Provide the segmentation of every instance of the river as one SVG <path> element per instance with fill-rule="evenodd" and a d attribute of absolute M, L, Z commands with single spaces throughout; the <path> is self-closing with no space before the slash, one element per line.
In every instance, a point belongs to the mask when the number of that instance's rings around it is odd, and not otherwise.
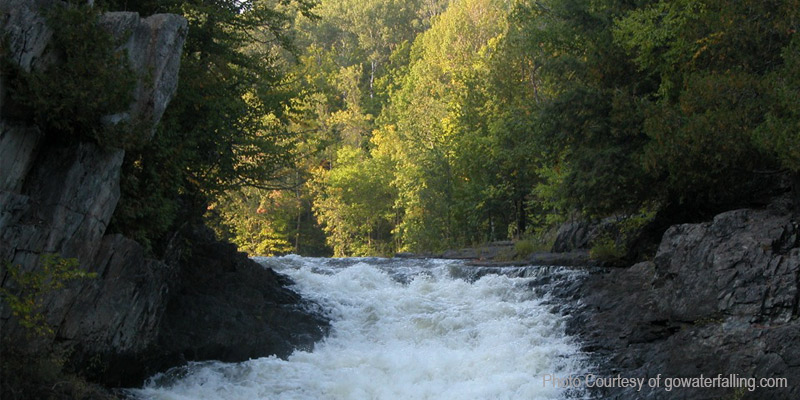
<path fill-rule="evenodd" d="M 589 368 L 576 340 L 564 334 L 564 317 L 555 313 L 546 289 L 533 290 L 532 282 L 543 273 L 560 275 L 558 279 L 576 279 L 576 271 L 534 267 L 503 267 L 479 268 L 464 265 L 462 261 L 364 258 L 332 259 L 287 256 L 271 258 L 256 258 L 257 262 L 290 276 L 296 282 L 294 289 L 320 306 L 333 322 L 330 335 L 313 349 L 295 351 L 287 360 L 269 357 L 239 363 L 197 362 L 152 377 L 143 387 L 128 393 L 139 399 L 521 399 L 551 399 L 582 398 L 585 394 L 543 384 L 545 375 L 581 375 Z"/>

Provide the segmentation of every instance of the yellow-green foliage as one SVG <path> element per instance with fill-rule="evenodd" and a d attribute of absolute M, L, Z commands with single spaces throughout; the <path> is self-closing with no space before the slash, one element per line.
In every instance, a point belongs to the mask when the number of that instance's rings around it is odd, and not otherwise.
<path fill-rule="evenodd" d="M 638 214 L 627 216 L 615 222 L 613 230 L 618 232 L 616 239 L 609 232 L 595 239 L 590 250 L 590 257 L 594 259 L 609 262 L 617 261 L 625 257 L 629 250 L 627 246 L 630 240 L 634 238 L 644 226 L 654 219 L 658 208 L 643 207 Z"/>
<path fill-rule="evenodd" d="M 520 240 L 514 243 L 514 248 L 517 258 L 522 258 L 526 257 L 535 251 L 536 251 L 536 244 L 533 240 L 525 239 L 524 240 Z"/>
<path fill-rule="evenodd" d="M 53 329 L 47 324 L 43 310 L 43 302 L 46 295 L 63 288 L 66 283 L 73 280 L 97 277 L 95 273 L 90 273 L 79 268 L 78 260 L 74 258 L 66 258 L 53 254 L 46 254 L 41 256 L 41 266 L 33 271 L 23 271 L 21 267 L 6 263 L 5 268 L 8 272 L 11 285 L 15 290 L 0 287 L 0 292 L 11 309 L 14 316 L 18 318 L 20 325 L 28 329 L 31 334 L 42 336 L 53 335 Z"/>
<path fill-rule="evenodd" d="M 609 262 L 616 261 L 624 257 L 625 253 L 624 247 L 618 244 L 614 239 L 609 236 L 604 236 L 595 240 L 591 249 L 590 250 L 590 256 L 592 259 Z"/>
<path fill-rule="evenodd" d="M 362 149 L 345 146 L 338 150 L 335 165 L 329 170 L 322 168 L 317 170 L 312 185 L 312 190 L 315 195 L 314 211 L 318 219 L 324 226 L 328 243 L 334 250 L 334 256 L 356 255 L 361 256 L 368 256 L 392 254 L 396 249 L 392 240 L 391 227 L 394 214 L 395 191 L 390 184 L 392 177 L 389 172 L 390 161 L 384 157 L 371 157 Z"/>
<path fill-rule="evenodd" d="M 627 239 L 632 235 L 637 233 L 638 231 L 655 218 L 658 209 L 656 206 L 650 207 L 645 206 L 641 208 L 638 214 L 630 215 L 616 222 L 616 224 L 620 232 L 620 235 Z"/>
<path fill-rule="evenodd" d="M 219 237 L 230 240 L 238 246 L 239 250 L 255 256 L 269 256 L 290 253 L 295 249 L 288 240 L 294 238 L 289 234 L 292 227 L 293 220 L 301 211 L 300 199 L 294 196 L 288 191 L 271 191 L 252 188 L 244 188 L 237 191 L 231 191 L 217 202 L 212 204 L 209 210 L 213 210 L 216 218 L 211 224 Z"/>
<path fill-rule="evenodd" d="M 540 252 L 550 252 L 556 239 L 556 230 L 550 229 L 548 230 L 542 230 L 527 238 L 519 240 L 514 243 L 514 246 L 517 258 L 524 258 L 533 253 Z"/>

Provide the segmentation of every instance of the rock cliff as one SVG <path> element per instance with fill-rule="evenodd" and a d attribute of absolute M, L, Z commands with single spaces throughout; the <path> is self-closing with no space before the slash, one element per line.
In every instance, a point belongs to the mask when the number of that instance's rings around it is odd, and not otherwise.
<path fill-rule="evenodd" d="M 105 385 L 136 385 L 149 374 L 188 360 L 203 359 L 242 360 L 271 354 L 286 355 L 296 346 L 310 346 L 324 334 L 328 322 L 314 314 L 296 294 L 286 288 L 289 281 L 251 261 L 231 246 L 217 243 L 199 228 L 178 233 L 166 261 L 149 259 L 141 245 L 120 235 L 106 235 L 106 230 L 120 196 L 120 167 L 126 152 L 122 149 L 103 147 L 91 142 L 54 141 L 45 130 L 27 121 L 0 117 L 0 260 L 33 272 L 40 267 L 40 255 L 50 253 L 78 259 L 83 269 L 97 273 L 97 278 L 70 285 L 45 299 L 45 317 L 56 333 L 54 338 L 31 341 L 5 303 L 0 304 L 0 329 L 4 343 L 42 351 L 55 347 L 69 350 L 70 364 Z M 156 15 L 145 18 L 128 13 L 105 13 L 100 24 L 120 39 L 136 81 L 129 110 L 102 118 L 105 125 L 126 122 L 141 127 L 142 140 L 149 140 L 177 87 L 180 56 L 187 29 L 186 19 L 173 15 Z M 54 0 L 0 0 L 0 32 L 5 36 L 9 59 L 25 71 L 45 71 L 57 60 L 48 44 L 52 33 L 40 11 L 63 5 Z M 4 267 L 0 276 L 0 287 L 12 292 L 18 290 Z M 0 82 L 0 107 L 5 104 L 3 82 Z"/>
<path fill-rule="evenodd" d="M 763 210 L 744 209 L 721 213 L 708 223 L 676 225 L 666 231 L 654 261 L 640 263 L 628 268 L 596 270 L 582 283 L 577 295 L 577 309 L 572 311 L 568 332 L 581 336 L 586 342 L 586 350 L 593 353 L 599 376 L 612 377 L 618 374 L 624 377 L 664 378 L 737 375 L 742 378 L 787 378 L 788 388 L 758 388 L 753 391 L 739 388 L 684 388 L 667 391 L 663 385 L 659 388 L 644 388 L 643 394 L 631 389 L 605 389 L 596 391 L 599 397 L 613 399 L 706 399 L 729 398 L 758 399 L 800 399 L 800 323 L 798 312 L 800 296 L 800 230 L 792 215 L 789 202 L 779 202 Z"/>

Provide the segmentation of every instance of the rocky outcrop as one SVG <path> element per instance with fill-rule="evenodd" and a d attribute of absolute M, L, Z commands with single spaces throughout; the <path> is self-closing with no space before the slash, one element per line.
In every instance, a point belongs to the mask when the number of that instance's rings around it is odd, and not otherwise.
<path fill-rule="evenodd" d="M 35 267 L 38 256 L 45 253 L 57 253 L 67 257 L 76 257 L 88 264 L 98 250 L 100 242 L 119 198 L 119 173 L 124 154 L 123 149 L 103 148 L 92 143 L 57 144 L 36 126 L 26 125 L 24 121 L 10 121 L 0 118 L 0 147 L 2 175 L 0 194 L 5 201 L 0 206 L 0 259 L 31 268 Z M 141 126 L 148 138 L 176 89 L 180 56 L 187 29 L 187 20 L 175 15 L 156 15 L 143 19 L 134 13 L 108 13 L 101 19 L 111 32 L 128 39 L 122 46 L 128 55 L 131 72 L 138 79 L 130 109 L 126 114 L 132 125 Z M 8 55 L 24 71 L 44 71 L 57 60 L 48 44 L 52 34 L 42 14 L 43 10 L 64 5 L 52 0 L 4 0 L 0 3 L 1 29 L 9 46 Z"/>
<path fill-rule="evenodd" d="M 103 15 L 100 22 L 115 37 L 128 39 L 119 47 L 128 55 L 130 68 L 137 73 L 138 78 L 133 94 L 135 99 L 127 112 L 105 117 L 104 121 L 108 123 L 126 122 L 141 125 L 150 129 L 143 129 L 144 141 L 150 140 L 155 132 L 156 126 L 178 86 L 178 71 L 180 59 L 176 54 L 180 54 L 187 29 L 185 20 L 169 14 L 157 14 L 143 19 L 135 12 L 110 12 Z"/>
<path fill-rule="evenodd" d="M 0 120 L 0 152 L 5 156 L 0 163 L 2 180 L 0 190 L 0 259 L 29 271 L 38 269 L 40 255 L 51 253 L 78 258 L 86 269 L 102 269 L 104 260 L 100 251 L 104 243 L 103 237 L 120 195 L 119 176 L 124 154 L 123 149 L 105 148 L 93 143 L 62 143 L 52 140 L 35 125 L 26 125 L 25 121 Z M 131 115 L 146 118 L 134 123 L 153 128 L 157 120 L 138 111 L 141 103 L 163 108 L 175 92 L 180 54 L 187 27 L 186 20 L 178 16 L 156 16 L 141 20 L 136 14 L 126 13 L 126 18 L 140 20 L 152 30 L 130 37 L 125 45 L 129 52 L 132 73 L 136 75 L 140 88 L 164 83 L 164 87 L 137 91 L 131 106 Z M 47 70 L 48 65 L 56 61 L 47 43 L 52 34 L 40 12 L 48 7 L 62 6 L 58 2 L 43 0 L 30 1 L 4 0 L 0 5 L 2 13 L 2 30 L 9 43 L 9 53 L 22 69 L 28 71 Z M 76 298 L 69 296 L 59 296 L 63 300 L 47 309 L 47 321 L 57 326 L 67 319 Z M 4 336 L 21 335 L 7 308 L 2 307 Z M 2 276 L 3 287 L 13 287 L 13 283 Z M 133 58 L 142 55 L 158 54 L 141 61 Z M 111 15 L 105 20 L 114 20 L 117 16 Z"/>
<path fill-rule="evenodd" d="M 316 305 L 305 301 L 286 287 L 293 283 L 290 279 L 258 264 L 236 250 L 234 245 L 216 241 L 212 232 L 206 228 L 196 227 L 183 233 L 181 238 L 193 244 L 190 251 L 181 251 L 185 254 L 163 316 L 156 346 L 147 354 L 154 359 L 147 363 L 152 369 L 148 374 L 192 360 L 215 360 L 234 362 L 272 355 L 286 357 L 298 348 L 308 350 L 327 333 L 328 321 L 320 316 Z M 130 379 L 131 374 L 125 374 L 129 381 L 121 384 L 139 383 Z"/>
<path fill-rule="evenodd" d="M 118 49 L 128 55 L 128 66 L 137 78 L 131 106 L 125 113 L 105 117 L 106 122 L 117 123 L 124 121 L 139 124 L 144 128 L 145 140 L 151 138 L 156 126 L 177 88 L 180 57 L 187 30 L 187 20 L 175 15 L 159 14 L 144 18 L 133 12 L 108 12 L 101 17 L 100 24 L 117 39 L 124 39 Z M 1 0 L 0 5 L 0 30 L 4 34 L 9 46 L 8 57 L 24 71 L 45 71 L 57 58 L 49 45 L 52 35 L 42 11 L 64 5 L 58 0 Z"/>
<path fill-rule="evenodd" d="M 164 313 L 177 278 L 179 266 L 172 266 L 159 261 L 147 258 L 141 245 L 120 235 L 110 235 L 103 238 L 93 264 L 88 268 L 97 274 L 98 278 L 71 285 L 63 292 L 53 298 L 47 309 L 64 316 L 56 333 L 60 346 L 73 349 L 72 368 L 83 371 L 96 381 L 112 385 L 137 379 L 144 379 L 142 375 L 151 371 L 151 367 L 142 363 L 146 359 L 142 355 L 151 351 L 158 338 Z"/>
<path fill-rule="evenodd" d="M 53 61 L 52 54 L 47 51 L 52 35 L 52 31 L 47 25 L 45 17 L 40 11 L 50 8 L 57 4 L 57 0 L 3 0 L 0 4 L 0 26 L 9 46 L 8 57 L 17 65 L 26 71 L 41 70 Z"/>
<path fill-rule="evenodd" d="M 37 127 L 20 125 L 10 125 L 0 118 L 0 171 L 4 171 L 0 176 L 0 193 L 17 193 L 21 192 L 23 180 L 30 170 L 35 160 L 36 151 L 43 135 Z M 12 208 L 8 208 L 7 212 L 0 211 L 4 214 L 11 214 Z M 0 227 L 6 224 L 0 216 Z"/>
<path fill-rule="evenodd" d="M 575 221 L 562 224 L 558 229 L 556 239 L 552 247 L 552 251 L 557 253 L 574 251 L 579 250 L 588 250 L 591 246 L 592 241 L 598 236 L 598 224 L 585 221 Z"/>
<path fill-rule="evenodd" d="M 4 302 L 0 302 L 0 328 L 4 345 L 32 352 L 62 349 L 70 355 L 69 366 L 108 386 L 137 385 L 148 375 L 190 360 L 213 359 L 236 361 L 273 354 L 286 356 L 296 347 L 309 347 L 324 334 L 328 324 L 287 287 L 289 280 L 247 259 L 231 245 L 216 243 L 208 233 L 196 228 L 176 235 L 164 260 L 149 259 L 141 245 L 120 235 L 106 235 L 106 230 L 120 196 L 120 168 L 126 151 L 89 142 L 63 143 L 25 121 L 0 119 L 0 259 L 21 267 L 25 271 L 37 271 L 41 254 L 53 253 L 80 260 L 81 268 L 97 274 L 96 278 L 72 283 L 44 298 L 44 313 L 48 324 L 53 327 L 56 336 L 32 341 Z M 136 13 L 108 13 L 103 16 L 100 24 L 123 41 L 120 48 L 128 55 L 130 68 L 138 80 L 128 111 L 103 118 L 103 123 L 129 123 L 148 141 L 176 89 L 181 49 L 187 30 L 186 20 L 176 15 L 157 15 L 142 19 Z M 40 10 L 64 4 L 54 0 L 0 0 L 0 31 L 6 36 L 12 61 L 27 71 L 43 71 L 56 61 L 48 45 L 51 35 Z M 0 287 L 13 292 L 20 290 L 3 267 L 0 271 Z"/>
<path fill-rule="evenodd" d="M 800 232 L 787 204 L 777 203 L 765 210 L 742 209 L 717 215 L 710 223 L 675 225 L 665 233 L 654 261 L 640 263 L 625 269 L 596 270 L 583 282 L 579 291 L 580 305 L 572 313 L 569 332 L 581 336 L 598 365 L 597 374 L 603 376 L 662 378 L 728 376 L 733 373 L 742 378 L 788 378 L 789 388 L 758 388 L 753 391 L 731 388 L 683 388 L 666 391 L 664 386 L 657 388 L 644 387 L 643 394 L 631 389 L 605 389 L 597 391 L 598 397 L 614 399 L 714 399 L 718 398 L 775 399 L 800 398 L 800 351 L 800 323 L 798 312 L 800 296 Z"/>
<path fill-rule="evenodd" d="M 38 159 L 25 178 L 26 183 L 20 195 L 28 199 L 9 220 L 9 224 L 2 227 L 0 257 L 16 265 L 31 266 L 36 265 L 39 255 L 47 253 L 58 253 L 68 257 L 76 257 L 82 260 L 93 260 L 119 197 L 119 173 L 124 154 L 122 150 L 104 150 L 91 143 L 81 143 L 69 146 L 45 146 L 39 149 Z"/>
<path fill-rule="evenodd" d="M 143 380 L 157 372 L 195 360 L 217 360 L 233 362 L 271 355 L 286 357 L 298 348 L 309 349 L 327 333 L 328 321 L 320 316 L 314 305 L 303 301 L 296 293 L 286 288 L 292 283 L 289 279 L 257 264 L 230 244 L 217 242 L 207 227 L 188 228 L 174 239 L 169 250 L 170 263 L 147 259 L 141 245 L 120 235 L 106 236 L 99 254 L 96 272 L 103 278 L 78 288 L 79 292 L 58 332 L 59 340 L 78 350 L 72 360 L 72 367 L 83 371 L 94 381 L 113 387 L 140 385 Z"/>

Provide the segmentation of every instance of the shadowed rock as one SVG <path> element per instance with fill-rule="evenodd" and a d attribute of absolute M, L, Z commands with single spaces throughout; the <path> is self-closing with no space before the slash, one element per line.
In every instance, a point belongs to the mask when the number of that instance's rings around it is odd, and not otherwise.
<path fill-rule="evenodd" d="M 734 374 L 747 378 L 788 378 L 789 388 L 758 388 L 752 393 L 746 390 L 744 398 L 763 399 L 800 398 L 800 388 L 796 381 L 800 371 L 800 323 L 798 319 L 800 252 L 798 224 L 792 219 L 790 207 L 779 201 L 766 210 L 743 209 L 719 214 L 710 223 L 675 225 L 665 233 L 654 261 L 640 263 L 625 269 L 595 269 L 568 300 L 577 298 L 569 312 L 568 333 L 580 336 L 587 351 L 593 352 L 598 376 L 649 377 L 711 377 Z M 666 391 L 662 388 L 647 388 L 641 393 L 628 389 L 605 389 L 595 392 L 601 399 L 699 399 L 736 398 L 737 388 L 685 388 Z"/>
<path fill-rule="evenodd" d="M 319 317 L 297 294 L 285 288 L 289 280 L 253 262 L 230 245 L 218 243 L 203 229 L 188 230 L 174 238 L 166 260 L 149 259 L 141 245 L 120 235 L 106 235 L 106 230 L 120 196 L 120 168 L 126 151 L 86 142 L 60 143 L 31 123 L 4 120 L 0 115 L 0 261 L 8 261 L 28 272 L 38 270 L 40 254 L 52 253 L 78 258 L 82 269 L 97 273 L 97 278 L 74 282 L 44 299 L 46 321 L 55 329 L 55 337 L 31 342 L 5 302 L 0 303 L 0 329 L 4 343 L 30 351 L 47 351 L 55 347 L 69 350 L 69 365 L 107 386 L 138 385 L 151 374 L 190 360 L 213 359 L 236 361 L 273 354 L 286 356 L 296 347 L 310 348 L 327 331 L 327 320 Z M 131 72 L 137 80 L 130 108 L 124 113 L 104 118 L 105 124 L 128 123 L 148 141 L 177 87 L 179 62 L 188 24 L 181 16 L 163 14 L 141 19 L 136 13 L 108 13 L 101 17 L 101 24 L 118 39 L 127 55 Z M 26 71 L 42 71 L 58 59 L 50 55 L 49 41 L 52 34 L 40 12 L 65 3 L 46 0 L 0 0 L 0 33 L 7 35 L 12 61 Z M 0 286 L 13 292 L 18 290 L 3 267 Z M 3 95 L 0 83 L 0 105 Z"/>

